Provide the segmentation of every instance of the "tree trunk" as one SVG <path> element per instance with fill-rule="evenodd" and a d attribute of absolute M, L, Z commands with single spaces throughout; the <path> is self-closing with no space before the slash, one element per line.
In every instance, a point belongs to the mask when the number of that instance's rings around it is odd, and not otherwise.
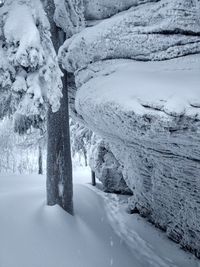
<path fill-rule="evenodd" d="M 41 175 L 43 174 L 43 161 L 42 152 L 42 148 L 40 144 L 39 143 L 38 150 L 38 155 L 39 153 L 38 158 L 38 174 Z"/>
<path fill-rule="evenodd" d="M 63 85 L 63 97 L 61 100 L 61 105 L 59 111 L 54 114 L 49 106 L 47 121 L 47 134 L 48 138 L 47 147 L 47 204 L 51 206 L 57 204 L 70 214 L 73 214 L 73 195 L 72 172 L 71 152 L 70 147 L 69 120 L 68 101 L 67 75 L 66 71 L 62 70 L 64 74 L 62 79 Z M 53 0 L 49 0 L 46 5 L 46 9 L 47 15 L 49 19 L 51 27 L 52 40 L 56 53 L 65 40 L 65 36 L 64 32 L 55 25 L 53 18 L 55 8 Z"/>
<path fill-rule="evenodd" d="M 96 181 L 95 172 L 93 171 L 91 171 L 92 185 L 95 186 L 96 186 Z"/>
<path fill-rule="evenodd" d="M 87 157 L 87 152 L 85 148 L 83 148 L 83 152 L 85 164 L 85 167 L 89 166 L 88 165 L 88 163 L 87 160 L 88 162 Z"/>

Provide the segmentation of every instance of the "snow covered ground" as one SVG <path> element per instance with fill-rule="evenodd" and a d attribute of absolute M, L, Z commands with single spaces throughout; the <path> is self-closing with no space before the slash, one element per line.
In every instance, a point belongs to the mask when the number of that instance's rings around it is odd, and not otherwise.
<path fill-rule="evenodd" d="M 36 175 L 24 176 L 7 176 L 5 175 L 0 177 L 0 211 L 1 215 L 0 226 L 0 267 L 105 267 L 109 266 L 122 267 L 146 267 L 150 266 L 155 267 L 196 267 L 200 266 L 200 262 L 191 255 L 179 249 L 177 245 L 167 239 L 165 235 L 136 215 L 130 215 L 125 212 L 127 197 L 120 197 L 110 194 L 106 194 L 98 189 L 93 188 L 89 185 L 90 179 L 90 173 L 85 169 L 77 169 L 74 176 L 75 182 L 74 190 L 75 212 L 75 216 L 71 217 L 58 207 L 47 207 L 45 204 L 45 177 Z"/>

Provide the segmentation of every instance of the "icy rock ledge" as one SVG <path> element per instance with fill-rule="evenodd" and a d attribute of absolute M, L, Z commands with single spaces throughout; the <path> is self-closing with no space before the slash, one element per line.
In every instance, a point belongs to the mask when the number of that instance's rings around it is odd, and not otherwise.
<path fill-rule="evenodd" d="M 138 211 L 156 225 L 165 230 L 169 237 L 200 257 L 200 196 L 199 192 L 200 188 L 200 80 L 199 72 L 200 68 L 200 56 L 196 55 L 162 62 L 141 62 L 122 60 L 114 60 L 89 65 L 87 69 L 80 71 L 76 77 L 77 83 L 80 87 L 76 96 L 75 106 L 76 110 L 82 117 L 86 125 L 102 136 L 108 141 L 111 152 L 118 163 L 127 184 L 134 194 L 130 202 L 131 208 Z"/>

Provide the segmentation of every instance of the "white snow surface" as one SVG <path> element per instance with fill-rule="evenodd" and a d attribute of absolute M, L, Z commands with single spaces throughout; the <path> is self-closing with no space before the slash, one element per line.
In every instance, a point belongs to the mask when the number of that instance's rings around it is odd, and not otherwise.
<path fill-rule="evenodd" d="M 9 176 L 5 175 L 0 177 L 0 210 L 1 214 L 0 227 L 0 266 L 3 267 L 75 267 L 104 267 L 111 266 L 120 267 L 124 266 L 145 267 L 196 267 L 200 266 L 200 262 L 192 256 L 179 249 L 177 245 L 168 240 L 160 231 L 154 228 L 136 215 L 130 215 L 125 212 L 126 203 L 127 201 L 126 197 L 120 198 L 111 194 L 106 194 L 88 184 L 90 179 L 88 169 L 77 169 L 74 174 L 75 184 L 74 188 L 75 216 L 73 217 L 66 213 L 57 206 L 53 207 L 47 207 L 45 203 L 45 177 L 36 175 L 24 176 Z"/>
<path fill-rule="evenodd" d="M 120 114 L 125 113 L 132 112 L 137 116 L 143 116 L 147 114 L 154 115 L 159 120 L 169 120 L 175 116 L 180 116 L 184 115 L 194 118 L 200 119 L 200 78 L 199 74 L 200 68 L 200 56 L 195 55 L 161 62 L 149 62 L 125 61 L 110 61 L 103 67 L 101 66 L 98 73 L 98 64 L 89 67 L 89 70 L 83 70 L 77 78 L 77 82 L 79 85 L 83 84 L 78 91 L 76 97 L 76 108 L 79 114 L 83 116 L 87 122 L 96 122 L 102 124 L 100 128 L 107 130 L 105 121 L 112 120 L 112 113 L 109 117 L 104 107 L 110 107 L 111 110 Z M 105 119 L 103 120 L 97 120 L 97 116 Z M 93 115 L 95 111 L 96 116 Z"/>
<path fill-rule="evenodd" d="M 5 24 L 4 29 L 5 38 L 6 38 L 8 42 L 14 42 L 12 43 L 20 42 L 18 52 L 20 54 L 26 49 L 29 47 L 33 47 L 39 49 L 40 49 L 40 36 L 36 26 L 35 23 L 33 16 L 32 16 L 30 8 L 27 7 L 29 6 L 24 5 L 14 4 L 13 7 L 10 12 Z"/>

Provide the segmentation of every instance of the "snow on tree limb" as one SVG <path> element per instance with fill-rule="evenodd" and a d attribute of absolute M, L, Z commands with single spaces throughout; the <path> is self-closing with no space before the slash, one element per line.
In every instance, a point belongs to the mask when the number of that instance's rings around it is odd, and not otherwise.
<path fill-rule="evenodd" d="M 7 0 L 0 11 L 0 54 L 1 58 L 0 67 L 0 83 L 1 89 L 0 94 L 6 94 L 10 95 L 10 103 L 12 112 L 16 112 L 24 114 L 45 114 L 46 107 L 45 103 L 49 103 L 51 105 L 53 112 L 59 110 L 60 100 L 62 96 L 61 90 L 62 86 L 61 79 L 62 74 L 59 68 L 55 52 L 51 41 L 50 32 L 50 27 L 41 3 L 39 0 L 34 1 L 26 0 L 21 1 L 19 0 Z"/>

